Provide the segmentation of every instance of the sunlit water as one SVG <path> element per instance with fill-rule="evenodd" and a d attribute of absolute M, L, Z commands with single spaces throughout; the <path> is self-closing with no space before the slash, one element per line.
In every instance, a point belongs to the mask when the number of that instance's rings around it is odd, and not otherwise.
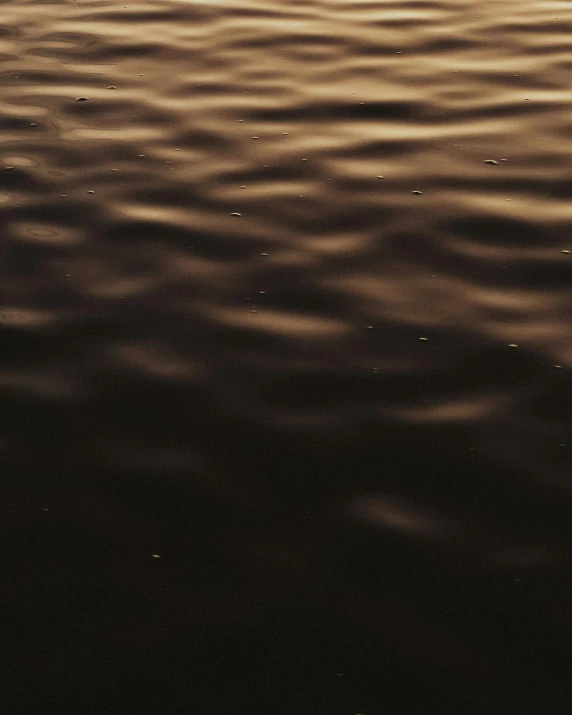
<path fill-rule="evenodd" d="M 570 689 L 572 306 L 572 7 L 570 2 L 269 0 L 132 2 L 11 0 L 2 4 L 0 32 L 0 401 L 2 476 L 2 641 L 11 654 L 2 696 L 6 712 L 205 713 L 261 712 L 282 715 L 569 713 Z"/>

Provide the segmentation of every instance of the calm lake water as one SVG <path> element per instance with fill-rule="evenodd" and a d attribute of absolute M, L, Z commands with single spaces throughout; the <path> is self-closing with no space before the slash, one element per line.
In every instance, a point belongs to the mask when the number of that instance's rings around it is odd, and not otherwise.
<path fill-rule="evenodd" d="M 571 2 L 504 0 L 149 0 L 13 0 L 3 3 L 0 30 L 0 294 L 1 640 L 9 655 L 0 693 L 4 713 L 263 715 L 568 714 L 572 697 L 572 77 Z"/>

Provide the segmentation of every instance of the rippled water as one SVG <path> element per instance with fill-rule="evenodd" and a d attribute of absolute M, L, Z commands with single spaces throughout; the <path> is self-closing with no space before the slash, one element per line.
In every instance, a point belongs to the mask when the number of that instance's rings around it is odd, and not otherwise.
<path fill-rule="evenodd" d="M 143 2 L 12 0 L 3 4 L 0 31 L 0 261 L 0 454 L 2 458 L 2 640 L 11 654 L 2 689 L 6 713 L 271 713 L 282 715 L 568 713 L 570 695 L 572 498 L 571 450 L 572 350 L 572 55 L 570 2 L 347 0 L 172 0 Z"/>

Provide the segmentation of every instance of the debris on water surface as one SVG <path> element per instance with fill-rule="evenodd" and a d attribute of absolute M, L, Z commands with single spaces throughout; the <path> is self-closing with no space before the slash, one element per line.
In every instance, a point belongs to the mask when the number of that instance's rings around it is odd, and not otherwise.
<path fill-rule="evenodd" d="M 231 216 L 241 217 L 242 215 L 241 213 L 237 212 L 233 212 L 232 211 Z"/>
<path fill-rule="evenodd" d="M 427 342 L 428 340 L 428 338 L 426 337 L 420 337 L 419 339 L 420 341 L 424 341 Z"/>
<path fill-rule="evenodd" d="M 496 160 L 490 159 L 486 159 L 488 160 L 484 160 L 484 163 L 492 165 L 498 165 L 498 163 Z"/>
<path fill-rule="evenodd" d="M 519 346 L 516 344 L 509 344 L 509 347 L 513 348 L 517 348 Z"/>
<path fill-rule="evenodd" d="M 421 191 L 417 190 L 413 190 L 412 193 L 416 195 L 421 195 L 422 193 Z"/>
<path fill-rule="evenodd" d="M 87 101 L 90 99 L 87 97 L 79 97 L 75 100 L 79 102 Z"/>

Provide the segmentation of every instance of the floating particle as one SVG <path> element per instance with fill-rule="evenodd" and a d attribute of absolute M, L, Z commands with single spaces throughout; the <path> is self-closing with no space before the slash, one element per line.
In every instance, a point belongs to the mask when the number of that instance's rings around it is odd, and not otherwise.
<path fill-rule="evenodd" d="M 248 188 L 244 185 L 241 185 L 240 187 L 241 189 L 245 189 Z"/>
<path fill-rule="evenodd" d="M 117 89 L 117 87 L 113 85 L 109 86 L 108 85 L 107 89 Z"/>
<path fill-rule="evenodd" d="M 80 102 L 87 101 L 90 99 L 87 97 L 78 97 L 80 98 L 76 98 L 76 101 Z"/>
<path fill-rule="evenodd" d="M 260 255 L 264 257 L 268 256 L 269 254 L 265 252 L 262 252 Z"/>
<path fill-rule="evenodd" d="M 428 340 L 428 338 L 426 337 L 420 337 L 419 339 L 420 341 L 424 341 L 427 342 Z"/>
<path fill-rule="evenodd" d="M 513 348 L 517 348 L 519 346 L 516 344 L 509 344 L 509 347 Z"/>
<path fill-rule="evenodd" d="M 237 212 L 233 212 L 232 211 L 231 216 L 241 217 L 242 215 L 241 213 Z"/>
<path fill-rule="evenodd" d="M 259 136 L 253 136 L 250 138 L 255 139 L 259 139 Z"/>
<path fill-rule="evenodd" d="M 498 165 L 498 163 L 496 160 L 490 159 L 486 159 L 488 160 L 484 160 L 484 163 L 491 165 Z"/>
<path fill-rule="evenodd" d="M 93 194 L 96 193 L 92 190 L 88 190 L 87 193 L 89 194 Z"/>
<path fill-rule="evenodd" d="M 385 177 L 381 175 L 376 176 L 377 179 L 384 179 Z"/>
<path fill-rule="evenodd" d="M 562 366 L 557 364 L 558 365 L 554 365 L 554 368 L 561 369 L 562 369 Z"/>
<path fill-rule="evenodd" d="M 159 559 L 160 557 L 160 555 L 158 554 L 152 554 L 152 557 L 156 559 Z"/>
<path fill-rule="evenodd" d="M 561 251 L 561 253 L 566 254 L 570 254 L 570 250 L 565 249 Z"/>
<path fill-rule="evenodd" d="M 373 325 L 369 325 L 368 324 L 367 329 L 373 329 Z"/>
<path fill-rule="evenodd" d="M 418 190 L 415 190 L 411 192 L 416 195 L 421 195 L 422 193 L 422 192 Z"/>

